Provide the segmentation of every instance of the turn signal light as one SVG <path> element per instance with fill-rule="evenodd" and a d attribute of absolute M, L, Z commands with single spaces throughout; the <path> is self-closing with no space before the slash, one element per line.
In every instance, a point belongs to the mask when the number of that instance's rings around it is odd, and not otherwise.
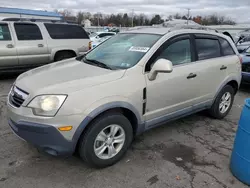
<path fill-rule="evenodd" d="M 72 130 L 72 126 L 65 126 L 63 127 L 62 127 L 57 128 L 61 131 L 68 131 Z"/>

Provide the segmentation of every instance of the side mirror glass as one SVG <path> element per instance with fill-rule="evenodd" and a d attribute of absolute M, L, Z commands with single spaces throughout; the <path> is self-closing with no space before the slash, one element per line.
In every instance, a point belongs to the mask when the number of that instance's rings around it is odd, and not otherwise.
<path fill-rule="evenodd" d="M 153 65 L 151 69 L 151 70 L 148 75 L 148 79 L 152 81 L 153 80 L 155 80 L 158 73 L 171 73 L 173 70 L 173 65 L 171 61 L 164 59 L 158 59 Z"/>

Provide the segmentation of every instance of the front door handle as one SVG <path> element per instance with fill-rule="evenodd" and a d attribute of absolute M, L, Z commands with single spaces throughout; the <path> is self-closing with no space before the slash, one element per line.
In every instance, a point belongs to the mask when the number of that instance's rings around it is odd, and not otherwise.
<path fill-rule="evenodd" d="M 44 45 L 42 44 L 38 44 L 38 47 L 44 47 Z"/>
<path fill-rule="evenodd" d="M 7 44 L 6 47 L 9 48 L 14 48 L 14 45 L 12 44 Z"/>
<path fill-rule="evenodd" d="M 222 65 L 220 69 L 220 70 L 224 70 L 227 69 L 227 66 Z"/>
<path fill-rule="evenodd" d="M 190 73 L 187 78 L 188 79 L 195 78 L 197 75 L 193 73 Z"/>

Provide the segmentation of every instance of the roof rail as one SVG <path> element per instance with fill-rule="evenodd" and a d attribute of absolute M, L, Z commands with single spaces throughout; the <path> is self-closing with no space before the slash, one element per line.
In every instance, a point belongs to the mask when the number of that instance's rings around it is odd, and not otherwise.
<path fill-rule="evenodd" d="M 22 22 L 20 21 L 35 22 L 45 22 L 60 23 L 68 23 L 62 20 L 56 20 L 42 19 L 28 18 L 5 18 L 1 20 L 4 21 L 17 21 L 18 23 L 18 21 Z"/>
<path fill-rule="evenodd" d="M 216 30 L 205 26 L 199 25 L 188 25 L 182 24 L 178 24 L 172 27 L 167 26 L 170 28 L 170 31 L 182 29 L 192 29 L 201 30 L 212 31 L 219 32 Z"/>

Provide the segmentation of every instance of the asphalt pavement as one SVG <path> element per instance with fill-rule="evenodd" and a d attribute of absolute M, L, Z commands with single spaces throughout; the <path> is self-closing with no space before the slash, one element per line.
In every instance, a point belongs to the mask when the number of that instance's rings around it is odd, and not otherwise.
<path fill-rule="evenodd" d="M 96 188 L 100 187 L 105 188 L 144 188 L 146 187 L 159 188 L 246 188 L 247 186 L 238 181 L 230 172 L 229 167 L 231 153 L 238 122 L 245 98 L 250 97 L 250 86 L 243 87 L 237 95 L 232 109 L 229 115 L 223 120 L 216 120 L 209 117 L 203 112 L 190 116 L 154 129 L 147 132 L 136 138 L 126 155 L 120 162 L 111 167 L 99 170 L 91 168 L 86 164 L 77 156 L 67 157 L 54 157 L 38 152 L 36 148 L 14 135 L 8 125 L 6 115 L 6 98 L 10 88 L 15 79 L 14 75 L 0 80 L 0 188 Z"/>

